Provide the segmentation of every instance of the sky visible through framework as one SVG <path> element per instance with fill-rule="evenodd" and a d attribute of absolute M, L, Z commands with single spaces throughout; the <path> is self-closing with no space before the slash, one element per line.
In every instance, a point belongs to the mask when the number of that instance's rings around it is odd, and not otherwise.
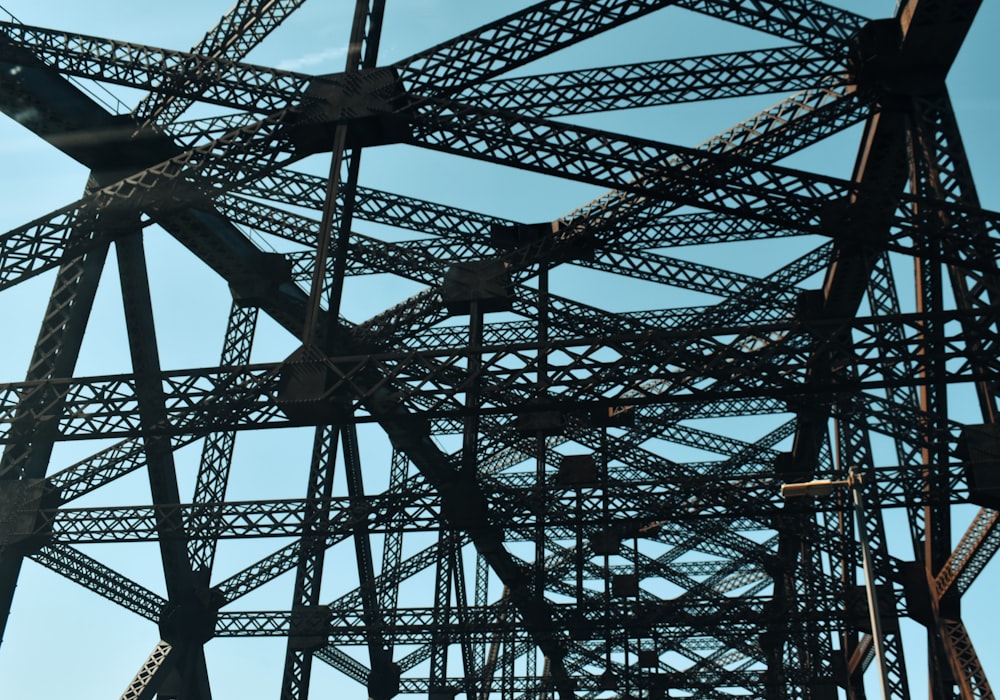
<path fill-rule="evenodd" d="M 153 625 L 30 563 L 24 566 L 0 659 L 0 698 L 117 698 L 159 637 Z M 361 183 L 521 221 L 550 221 L 602 193 L 601 188 L 520 173 L 395 146 L 365 150 Z M 166 368 L 216 366 L 230 300 L 226 285 L 160 231 L 151 230 L 146 237 L 162 364 Z M 229 0 L 88 0 L 3 0 L 2 5 L 24 23 L 182 50 L 192 47 L 229 7 Z M 995 70 L 1000 64 L 1000 6 L 986 2 L 948 80 L 983 205 L 1000 211 L 1000 143 L 996 134 L 1000 105 Z M 521 70 L 524 74 L 571 66 L 604 65 L 778 45 L 774 39 L 693 19 L 685 13 L 664 12 Z M 0 231 L 6 231 L 79 198 L 87 177 L 85 169 L 4 116 L 0 121 Z M 353 3 L 312 0 L 248 57 L 249 62 L 316 74 L 342 71 Z M 462 2 L 454 0 L 396 0 L 388 3 L 380 63 L 386 64 L 523 6 L 527 2 Z M 705 104 L 589 116 L 580 123 L 683 145 L 694 145 L 781 99 L 782 94 Z M 236 458 L 245 460 L 246 471 L 234 479 L 231 498 L 300 498 L 305 480 L 307 433 L 291 431 L 279 438 L 266 433 L 248 437 Z M 215 700 L 277 696 L 284 640 L 215 640 L 206 647 Z M 53 278 L 47 273 L 0 295 L 0 310 L 8 330 L 0 349 L 4 382 L 22 378 Z M 112 261 L 106 270 L 77 372 L 81 376 L 117 373 L 130 365 Z M 997 563 L 992 563 L 963 600 L 963 615 L 988 674 L 1000 684 L 1000 638 L 992 627 L 1000 612 L 994 590 L 1000 581 Z M 344 315 L 358 322 L 418 291 L 417 285 L 376 279 L 352 279 L 347 288 Z M 855 129 L 792 160 L 793 166 L 848 178 L 860 133 Z M 660 292 L 640 283 L 607 290 L 599 278 L 553 275 L 553 285 L 586 286 L 611 311 L 658 306 L 648 295 Z M 162 578 L 154 546 L 117 544 L 113 553 L 100 552 L 101 558 L 162 593 Z M 265 321 L 254 360 L 275 361 L 287 356 L 297 344 Z M 913 697 L 924 695 L 922 630 L 905 627 Z M 148 488 L 134 474 L 100 495 L 124 505 L 146 502 Z M 764 244 L 718 264 L 751 274 L 768 265 L 769 246 Z M 332 671 L 320 669 L 314 687 L 359 698 L 363 690 Z M 288 605 L 290 582 L 283 588 L 251 595 L 245 609 L 280 609 Z M 872 17 L 889 16 L 894 0 L 846 0 L 832 4 Z M 361 431 L 367 465 L 387 463 L 385 442 L 366 428 Z M 230 542 L 220 549 L 220 566 L 247 559 L 251 544 Z M 182 493 L 189 493 L 197 452 L 180 451 Z M 142 94 L 113 86 L 99 96 L 132 106 Z M 60 444 L 53 459 L 69 464 L 82 446 Z M 318 174 L 326 171 L 325 155 L 302 165 Z M 957 538 L 974 511 L 953 523 Z M 386 476 L 370 474 L 372 490 Z M 692 292 L 689 304 L 705 302 Z M 393 236 L 372 226 L 373 235 Z"/>

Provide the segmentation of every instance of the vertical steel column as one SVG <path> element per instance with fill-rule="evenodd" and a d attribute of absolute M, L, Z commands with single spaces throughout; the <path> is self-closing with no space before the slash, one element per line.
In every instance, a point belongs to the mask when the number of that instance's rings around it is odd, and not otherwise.
<path fill-rule="evenodd" d="M 390 685 L 388 677 L 394 670 L 390 668 L 391 660 L 386 648 L 383 631 L 385 623 L 382 609 L 379 603 L 369 536 L 366 523 L 359 519 L 355 524 L 353 533 L 363 613 L 366 627 L 370 665 L 373 675 L 377 675 L 376 686 L 380 683 Z M 356 424 L 343 426 L 341 437 L 349 497 L 352 507 L 363 511 L 365 500 L 365 495 Z"/>
<path fill-rule="evenodd" d="M 867 510 L 863 519 L 858 519 L 858 540 L 863 545 L 862 552 L 869 550 L 871 580 L 880 594 L 877 602 L 884 628 L 881 642 L 883 662 L 886 673 L 884 680 L 884 692 L 886 697 L 908 700 L 910 696 L 902 640 L 899 627 L 899 611 L 904 607 L 900 593 L 893 584 L 893 576 L 881 507 L 880 487 L 874 475 L 870 439 L 863 421 L 851 417 L 864 415 L 855 397 L 842 399 L 839 403 L 837 425 L 838 469 L 841 473 L 850 468 L 856 468 L 868 484 L 868 494 L 872 505 Z M 874 638 L 877 633 L 874 629 L 870 631 Z"/>
<path fill-rule="evenodd" d="M 908 384 L 898 384 L 893 380 L 897 377 L 915 377 L 919 375 L 919 364 L 911 354 L 903 351 L 905 344 L 898 293 L 888 253 L 882 253 L 877 259 L 868 282 L 868 301 L 873 316 L 884 320 L 879 322 L 879 332 L 875 340 L 880 344 L 884 365 L 883 372 L 887 379 L 886 393 L 890 404 L 913 410 L 920 410 L 920 401 L 917 388 Z M 922 560 L 923 554 L 922 550 L 925 534 L 923 518 L 923 481 L 921 475 L 923 462 L 920 444 L 919 426 L 912 426 L 912 436 L 907 440 L 896 437 L 894 441 L 898 463 L 903 469 L 902 487 L 906 498 L 907 521 L 915 557 Z M 860 464 L 863 462 L 847 460 L 844 464 Z"/>
<path fill-rule="evenodd" d="M 502 658 L 501 698 L 504 700 L 514 700 L 516 691 L 515 680 L 515 661 L 517 657 L 517 651 L 518 643 L 517 630 L 515 626 L 511 626 L 507 631 L 504 640 L 504 654 Z"/>
<path fill-rule="evenodd" d="M 926 576 L 929 580 L 945 563 L 950 553 L 951 543 L 948 471 L 947 466 L 949 458 L 945 423 L 948 414 L 943 353 L 944 324 L 933 315 L 944 308 L 944 292 L 941 265 L 936 255 L 915 258 L 916 298 L 918 312 L 921 316 L 921 364 L 920 407 L 925 417 L 921 435 L 924 487 L 927 504 L 924 509 L 924 527 L 925 537 L 922 558 Z M 945 700 L 953 697 L 952 689 L 955 683 L 940 634 L 934 627 L 929 627 L 927 637 L 929 664 L 929 683 L 933 700 Z M 911 150 L 915 155 L 912 165 L 911 186 L 914 193 L 927 192 L 931 178 L 936 178 L 934 158 L 921 158 L 916 155 L 934 147 L 915 122 L 910 130 Z M 918 212 L 916 214 L 924 225 L 925 233 L 923 243 L 930 252 L 941 253 L 941 222 L 935 220 L 934 212 Z M 919 118 L 914 107 L 913 119 L 918 122 Z"/>
<path fill-rule="evenodd" d="M 484 315 L 477 300 L 473 299 L 470 303 L 469 312 L 469 349 L 467 375 L 468 377 L 465 395 L 465 409 L 461 463 L 461 470 L 473 476 L 477 474 L 478 466 L 479 404 L 479 391 L 481 367 L 481 356 L 480 349 L 482 345 Z"/>
<path fill-rule="evenodd" d="M 360 164 L 360 151 L 346 152 L 348 126 L 340 123 L 335 129 L 333 151 L 316 251 L 316 258 L 302 332 L 303 347 L 317 346 L 325 350 L 335 344 L 346 266 L 356 187 Z M 310 517 L 304 530 L 295 586 L 295 605 L 303 615 L 311 615 L 319 604 L 323 562 L 326 547 L 325 526 L 328 521 L 339 426 L 317 428 L 310 471 L 309 504 Z M 363 68 L 375 67 L 385 0 L 357 0 L 348 51 L 346 72 L 353 73 Z M 282 700 L 305 700 L 308 696 L 314 649 L 325 645 L 325 635 L 307 634 L 298 640 L 290 636 L 286 656 L 282 687 Z M 328 277 L 328 264 L 335 222 L 340 214 L 332 277 Z M 345 157 L 348 161 L 348 175 L 342 191 L 341 171 Z M 327 299 L 326 324 L 321 326 L 321 301 Z M 338 213 L 337 206 L 338 195 L 342 195 L 344 204 Z"/>
<path fill-rule="evenodd" d="M 451 568 L 454 579 L 457 618 L 462 631 L 459 632 L 464 675 L 464 691 L 468 700 L 473 700 L 477 695 L 476 691 L 477 683 L 475 658 L 470 630 L 472 622 L 470 618 L 468 608 L 469 602 L 466 584 L 464 561 L 462 555 L 462 538 L 460 533 L 454 532 L 452 536 L 452 540 L 449 553 L 452 560 Z"/>
<path fill-rule="evenodd" d="M 981 378 L 974 383 L 984 423 L 993 424 L 997 418 L 997 396 L 991 379 L 999 370 L 995 354 L 984 352 L 988 344 L 995 345 L 998 331 L 989 311 L 1000 305 L 1000 277 L 985 227 L 975 221 L 962 222 L 930 210 L 920 217 L 928 232 L 930 249 L 968 262 L 967 266 L 948 264 L 948 274 L 957 308 L 963 311 L 962 322 L 969 361 Z M 929 199 L 961 204 L 978 209 L 979 202 L 947 90 L 942 86 L 938 91 L 912 98 L 913 190 Z M 951 696 L 955 684 L 964 700 L 972 700 L 988 684 L 960 618 L 958 592 L 954 589 L 939 598 L 933 585 L 929 585 L 935 628 L 928 631 L 928 644 L 932 661 L 932 686 L 943 696 Z M 948 453 L 943 437 L 947 428 L 942 422 L 930 439 L 936 439 L 937 452 L 928 454 L 928 491 L 933 497 L 926 511 L 927 528 L 925 570 L 928 582 L 933 582 L 951 555 L 950 484 L 947 474 Z M 921 292 L 937 297 L 937 310 L 944 309 L 944 289 L 940 265 L 924 265 L 919 274 Z M 937 416 L 945 418 L 947 406 L 943 397 L 935 405 L 926 387 L 924 405 Z M 941 322 L 931 322 L 928 337 L 936 341 L 928 352 L 941 345 Z M 941 379 L 947 369 L 939 356 L 931 366 Z M 970 241 L 966 244 L 952 238 L 958 228 Z M 945 388 L 939 380 L 934 392 L 944 396 Z"/>
<path fill-rule="evenodd" d="M 157 528 L 169 603 L 161 615 L 160 627 L 163 640 L 174 646 L 179 675 L 178 686 L 161 695 L 207 700 L 211 697 L 202 644 L 215 633 L 210 601 L 200 594 L 188 554 L 185 527 L 178 508 L 180 500 L 170 437 L 162 432 L 168 421 L 141 233 L 137 230 L 118 238 L 116 247 L 124 310 L 140 414 L 140 421 L 152 501 L 157 514 Z"/>
<path fill-rule="evenodd" d="M 810 616 L 819 614 L 832 619 L 835 615 L 835 592 L 822 565 L 818 523 L 814 520 L 807 522 L 807 535 L 803 540 L 801 556 L 802 564 L 796 594 L 796 603 L 804 618 L 797 636 L 799 661 L 799 669 L 807 672 L 805 691 L 807 697 L 823 697 L 824 688 L 832 687 L 833 679 L 832 661 L 834 657 L 831 638 Z"/>
<path fill-rule="evenodd" d="M 281 693 L 282 700 L 306 700 L 308 696 L 314 650 L 326 645 L 327 637 L 322 612 L 319 608 L 326 540 L 340 426 L 322 426 L 315 431 L 302 533 L 294 587 L 292 613 L 292 628 L 287 645 Z"/>
<path fill-rule="evenodd" d="M 339 124 L 335 131 L 331 164 L 317 245 L 317 253 L 303 331 L 303 346 L 315 344 L 325 347 L 336 340 L 331 330 L 337 326 L 343 291 L 358 175 L 360 168 L 360 150 L 346 151 L 348 128 L 347 124 Z M 345 71 L 351 73 L 375 67 L 386 0 L 357 0 Z M 331 248 L 333 227 L 338 214 L 338 231 L 329 288 L 327 284 L 327 263 Z M 325 338 L 320 336 L 320 303 L 326 297 L 328 325 Z M 345 158 L 348 163 L 347 177 L 341 188 L 341 168 Z M 340 212 L 335 211 L 338 195 L 344 201 Z"/>
<path fill-rule="evenodd" d="M 377 591 L 379 607 L 383 610 L 394 611 L 398 605 L 400 582 L 398 578 L 386 578 L 399 571 L 402 559 L 402 548 L 403 528 L 395 528 L 385 534 L 383 542 L 383 552 L 381 564 L 381 578 L 394 582 L 388 585 L 384 585 Z M 408 459 L 402 451 L 393 448 L 388 493 L 399 494 L 407 477 Z M 389 656 L 391 659 L 394 643 L 394 637 L 390 634 L 384 642 Z"/>
<path fill-rule="evenodd" d="M 488 600 L 488 582 L 489 570 L 488 565 L 484 557 L 476 552 L 474 603 L 477 609 L 484 610 Z M 487 648 L 493 649 L 497 639 L 494 634 L 493 640 L 488 643 L 485 638 L 475 645 L 475 665 L 483 678 L 483 688 L 481 698 L 488 694 L 493 675 L 486 676 Z"/>
<path fill-rule="evenodd" d="M 498 629 L 492 637 L 484 661 L 478 666 L 481 670 L 482 688 L 479 700 L 487 700 L 491 695 L 497 670 L 498 662 L 506 664 L 500 657 L 501 646 L 506 654 L 512 653 L 509 643 L 509 638 L 502 624 L 508 620 L 510 605 L 509 601 L 510 589 L 504 585 L 501 597 L 496 606 L 496 614 Z M 480 600 L 486 600 L 485 595 L 486 589 L 485 584 L 481 589 L 477 587 L 477 606 Z M 477 568 L 477 575 L 482 569 L 484 580 L 489 571 L 484 563 L 484 569 Z M 501 680 L 501 693 L 504 692 L 503 680 Z M 483 594 L 480 598 L 478 594 L 479 590 L 483 590 Z M 483 561 L 480 557 L 479 561 Z"/>
<path fill-rule="evenodd" d="M 221 505 L 225 498 L 235 443 L 235 431 L 230 430 L 206 435 L 192 503 L 204 507 L 192 520 L 192 525 L 208 533 L 212 532 L 218 519 Z M 237 367 L 249 364 L 258 313 L 257 308 L 242 308 L 234 303 L 231 308 L 220 363 L 224 367 Z M 218 539 L 210 535 L 189 541 L 188 548 L 192 566 L 201 586 L 209 586 Z"/>
<path fill-rule="evenodd" d="M 535 556 L 533 574 L 533 585 L 536 596 L 543 596 L 546 584 L 545 567 L 546 537 L 545 516 L 547 509 L 546 476 L 546 440 L 544 432 L 540 431 L 535 435 L 535 451 L 536 473 L 535 483 L 537 506 L 535 532 Z M 549 285 L 549 273 L 547 264 L 542 263 L 539 270 L 538 283 L 539 302 L 538 313 L 538 388 L 540 395 L 547 397 L 549 380 L 548 375 Z"/>
<path fill-rule="evenodd" d="M 947 501 L 949 490 L 948 463 L 945 421 L 947 414 L 946 384 L 937 378 L 943 378 L 944 363 L 938 350 L 928 350 L 925 366 L 933 368 L 925 375 L 927 381 L 921 388 L 921 409 L 924 413 L 922 449 L 925 506 L 923 516 L 925 537 L 922 555 L 925 577 L 930 578 L 946 561 L 951 551 L 951 512 Z M 938 630 L 929 627 L 927 639 L 930 677 L 929 684 L 934 694 L 932 700 L 946 700 L 953 697 L 952 688 L 956 681 L 950 669 L 948 655 Z M 922 260 L 918 275 L 921 300 L 939 299 L 942 291 L 940 267 Z M 942 348 L 943 325 L 938 321 L 928 320 L 924 322 L 922 343 L 931 348 Z M 933 308 L 928 304 L 921 311 Z"/>
<path fill-rule="evenodd" d="M 874 565 L 870 547 L 866 536 L 862 535 L 860 541 L 867 603 L 877 667 L 883 700 L 890 698 L 890 683 L 887 668 L 887 662 L 879 600 L 875 580 Z M 868 523 L 864 505 L 860 472 L 853 466 L 848 478 L 859 531 L 865 533 L 868 529 Z"/>
<path fill-rule="evenodd" d="M 605 629 L 604 649 L 605 663 L 605 670 L 601 678 L 602 682 L 606 680 L 609 686 L 614 678 L 612 659 L 613 636 L 610 630 L 613 629 L 613 622 L 610 618 L 611 612 L 611 582 L 610 555 L 606 552 L 599 553 L 603 561 L 603 617 L 602 622 Z M 601 490 L 601 523 L 610 523 L 609 487 L 610 483 L 609 474 L 608 425 L 600 425 L 600 458 L 598 467 Z"/>
<path fill-rule="evenodd" d="M 996 391 L 989 377 L 997 373 L 1000 368 L 995 352 L 984 354 L 985 344 L 995 340 L 1000 330 L 991 315 L 976 316 L 1000 307 L 1000 274 L 993 252 L 994 247 L 983 224 L 972 217 L 965 221 L 931 211 L 932 236 L 949 256 L 961 259 L 966 265 L 948 264 L 949 278 L 957 307 L 966 313 L 961 318 L 970 361 L 982 377 L 974 381 L 984 423 L 996 423 L 998 409 Z M 921 175 L 915 184 L 915 193 L 934 200 L 963 205 L 975 210 L 981 208 L 953 109 L 946 89 L 942 87 L 939 92 L 913 97 L 914 168 Z M 970 242 L 966 243 L 956 240 L 953 234 L 960 231 Z"/>
<path fill-rule="evenodd" d="M 829 551 L 831 572 L 840 583 L 843 593 L 842 609 L 844 617 L 849 619 L 851 608 L 845 592 L 851 590 L 855 584 L 857 555 L 857 537 L 855 521 L 847 515 L 842 507 L 838 507 L 833 514 L 820 514 L 827 520 L 827 530 L 837 532 L 836 551 Z M 858 631 L 846 626 L 840 635 L 841 647 L 840 652 L 844 670 L 842 678 L 848 700 L 865 700 L 866 696 L 860 670 L 863 653 L 863 644 Z"/>
<path fill-rule="evenodd" d="M 800 538 L 786 534 L 788 530 L 801 523 L 804 517 L 801 509 L 791 511 L 787 506 L 781 512 L 782 526 L 779 531 L 777 553 L 774 563 L 774 585 L 772 599 L 768 606 L 766 616 L 766 630 L 761 636 L 761 647 L 765 657 L 766 669 L 763 677 L 765 696 L 769 700 L 784 700 L 789 697 L 789 681 L 786 668 L 795 668 L 797 660 L 789 657 L 788 638 L 788 615 L 794 594 L 794 568 L 797 566 Z"/>
<path fill-rule="evenodd" d="M 393 572 L 398 572 L 402 561 L 403 543 L 403 528 L 394 528 L 385 534 L 385 538 L 382 542 L 382 579 L 393 581 L 392 585 L 383 585 L 377 592 L 379 599 L 379 607 L 383 610 L 395 610 L 399 603 L 399 578 L 392 576 Z M 406 480 L 407 467 L 409 460 L 404 452 L 394 449 L 392 453 L 392 464 L 389 474 L 389 485 L 388 492 L 398 494 L 402 491 L 403 484 Z M 393 644 L 392 634 L 385 640 L 386 648 L 391 655 Z"/>
<path fill-rule="evenodd" d="M 452 537 L 447 525 L 443 524 L 439 531 L 432 619 L 433 619 L 432 642 L 430 665 L 430 689 L 444 691 L 447 685 L 448 652 L 451 641 L 449 633 L 451 612 L 451 569 L 452 559 L 450 555 Z"/>
<path fill-rule="evenodd" d="M 481 348 L 483 340 L 484 314 L 477 299 L 472 299 L 469 308 L 469 347 L 465 404 L 466 411 L 463 421 L 463 438 L 460 470 L 476 479 L 479 470 L 478 453 L 480 422 L 479 410 L 480 398 Z M 465 589 L 464 569 L 461 565 L 461 539 L 450 534 L 447 540 L 449 566 L 454 577 L 457 611 L 462 622 L 467 618 L 468 601 Z M 476 698 L 475 683 L 476 654 L 469 639 L 468 631 L 464 631 L 460 637 L 465 679 L 465 693 L 468 698 Z M 435 599 L 435 616 L 438 610 L 438 603 Z M 442 538 L 439 542 L 443 546 L 446 540 Z M 477 571 L 477 597 L 479 592 Z M 477 557 L 477 564 L 482 560 Z"/>

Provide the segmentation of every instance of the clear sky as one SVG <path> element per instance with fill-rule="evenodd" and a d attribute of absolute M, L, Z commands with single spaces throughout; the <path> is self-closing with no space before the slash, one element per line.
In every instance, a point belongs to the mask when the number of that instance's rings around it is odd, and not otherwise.
<path fill-rule="evenodd" d="M 159 638 L 155 626 L 30 562 L 25 564 L 0 657 L 0 698 L 109 698 L 118 696 Z M 600 188 L 448 158 L 409 147 L 393 146 L 365 151 L 361 184 L 522 221 L 550 221 L 602 193 Z M 170 370 L 217 365 L 230 298 L 225 284 L 155 227 L 145 235 L 162 365 Z M 231 5 L 230 0 L 87 0 L 0 0 L 0 4 L 24 23 L 182 50 L 192 47 Z M 987 1 L 950 76 L 949 84 L 984 207 L 1000 211 L 1000 91 L 998 87 L 1000 5 Z M 779 45 L 776 39 L 691 18 L 687 12 L 669 10 L 523 69 L 522 73 L 688 56 Z M 0 123 L 0 233 L 78 199 L 86 182 L 86 170 L 4 116 Z M 249 62 L 316 74 L 342 71 L 354 2 L 311 1 L 248 57 Z M 390 0 L 379 62 L 389 63 L 528 4 L 524 1 Z M 309 430 L 277 430 L 240 438 L 230 499 L 301 497 L 308 465 Z M 781 94 L 704 104 L 584 117 L 579 122 L 691 147 L 782 98 Z M 278 696 L 284 640 L 212 640 L 207 649 L 215 700 Z M 19 381 L 23 376 L 53 278 L 48 273 L 0 294 L 0 309 L 7 330 L 0 345 L 0 382 Z M 104 276 L 77 372 L 80 376 L 125 372 L 130 365 L 113 260 Z M 994 629 L 1000 610 L 993 586 L 1000 584 L 1000 569 L 994 561 L 963 600 L 964 616 L 987 672 L 1000 684 L 1000 638 Z M 418 291 L 417 285 L 379 277 L 350 281 L 343 313 L 358 322 Z M 162 574 L 154 544 L 81 548 L 163 595 Z M 613 310 L 644 309 L 662 305 L 648 296 L 651 287 L 636 283 L 608 291 L 597 278 L 553 276 L 581 299 L 597 294 Z M 849 178 L 860 133 L 855 129 L 795 159 L 794 166 Z M 129 505 L 147 502 L 149 491 L 142 474 L 133 474 L 79 505 Z M 765 274 L 775 267 L 773 245 L 743 248 L 711 262 L 750 274 Z M 368 490 L 384 485 L 388 466 L 386 441 L 366 427 L 362 432 Z M 220 550 L 217 569 L 227 576 L 282 543 L 275 539 L 263 545 L 228 541 Z M 269 362 L 284 359 L 297 344 L 272 323 L 263 321 L 254 360 Z M 290 598 L 291 580 L 286 576 L 241 601 L 241 609 L 282 609 Z M 352 587 L 353 557 L 349 545 L 328 558 L 330 599 Z M 922 630 L 906 625 L 913 696 L 924 696 Z M 344 697 L 362 697 L 362 689 L 317 663 L 314 689 Z M 832 4 L 872 17 L 890 16 L 895 0 L 844 0 Z M 191 492 L 199 453 L 190 449 L 178 453 L 182 494 Z M 95 446 L 59 445 L 53 462 L 68 465 Z M 142 93 L 109 85 L 110 94 L 131 107 Z M 326 156 L 305 161 L 300 167 L 319 173 L 327 168 Z M 974 511 L 961 509 L 953 524 L 958 537 Z M 666 306 L 705 303 L 705 299 L 688 292 Z M 373 235 L 392 235 L 361 223 L 355 228 Z M 702 251 L 685 251 L 676 255 L 707 255 Z M 342 478 L 334 489 L 347 494 Z"/>

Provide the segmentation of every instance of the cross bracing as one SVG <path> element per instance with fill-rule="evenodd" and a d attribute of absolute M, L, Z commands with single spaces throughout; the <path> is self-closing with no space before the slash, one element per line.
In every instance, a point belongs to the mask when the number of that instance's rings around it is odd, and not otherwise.
<path fill-rule="evenodd" d="M 981 205 L 947 77 L 981 7 L 976 0 L 908 0 L 880 17 L 808 0 L 550 0 L 510 3 L 480 24 L 400 55 L 391 42 L 395 8 L 364 0 L 337 9 L 347 48 L 342 72 L 313 73 L 255 61 L 312 3 L 240 1 L 190 50 L 8 20 L 0 23 L 0 110 L 89 172 L 74 197 L 0 234 L 0 291 L 52 287 L 26 367 L 9 367 L 0 388 L 0 591 L 5 649 L 20 645 L 21 577 L 38 567 L 145 621 L 151 653 L 120 680 L 126 698 L 225 698 L 210 650 L 277 638 L 272 694 L 291 699 L 326 692 L 480 698 L 669 697 L 864 698 L 875 672 L 857 539 L 873 545 L 891 697 L 925 685 L 934 699 L 994 697 L 960 604 L 997 550 L 997 244 L 1000 215 Z M 200 365 L 172 364 L 157 285 L 161 234 L 185 250 L 179 262 L 219 281 L 222 351 Z M 538 217 L 500 190 L 487 207 L 455 181 L 468 172 L 585 194 Z M 709 38 L 691 55 L 629 53 L 626 34 L 676 25 L 754 38 L 745 51 Z M 847 495 L 783 502 L 781 483 L 845 478 L 849 466 L 861 467 L 871 518 L 856 532 Z M 86 371 L 107 289 L 119 301 L 121 361 L 117 370 Z M 672 108 L 717 102 L 732 111 L 719 134 L 675 144 Z M 420 151 L 435 165 L 402 186 L 381 155 Z M 134 572 L 113 551 L 148 545 L 157 574 Z M 851 152 L 838 171 L 810 154 L 832 142 Z M 90 85 L 139 96 L 110 110 Z M 253 492 L 250 475 L 262 467 L 282 493 Z M 269 441 L 288 451 L 273 464 L 255 449 Z"/>

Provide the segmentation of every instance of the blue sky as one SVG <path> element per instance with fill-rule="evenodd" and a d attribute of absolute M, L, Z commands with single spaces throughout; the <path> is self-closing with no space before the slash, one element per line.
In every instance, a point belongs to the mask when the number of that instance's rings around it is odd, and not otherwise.
<path fill-rule="evenodd" d="M 156 627 L 29 562 L 24 567 L 0 659 L 0 698 L 117 698 L 158 638 Z M 469 162 L 400 145 L 365 151 L 361 183 L 521 221 L 551 221 L 601 193 L 601 188 Z M 161 231 L 153 229 L 145 235 L 162 363 L 167 370 L 217 365 L 230 298 L 225 284 Z M 0 0 L 1 5 L 25 23 L 183 50 L 193 46 L 229 7 L 229 0 L 88 0 Z M 1000 92 L 995 72 L 1000 63 L 1000 5 L 987 2 L 948 80 L 983 205 L 1000 211 Z M 775 39 L 697 19 L 671 10 L 548 58 L 520 72 L 545 72 L 571 66 L 607 65 L 778 45 Z M 86 181 L 86 170 L 5 117 L 0 122 L 0 231 L 6 231 L 78 198 Z M 247 58 L 250 62 L 316 74 L 342 71 L 353 3 L 311 1 Z M 522 1 L 396 0 L 389 2 L 380 63 L 389 63 L 527 4 Z M 232 499 L 300 497 L 308 463 L 309 430 L 296 429 L 241 436 L 231 491 Z M 782 98 L 782 94 L 581 118 L 581 123 L 684 145 L 694 145 Z M 284 644 L 282 640 L 216 640 L 206 647 L 216 700 L 276 696 Z M 0 309 L 9 330 L 0 348 L 3 382 L 22 378 L 52 281 L 48 273 L 0 294 Z M 80 376 L 122 372 L 130 367 L 113 260 L 106 271 L 78 369 Z M 1000 683 L 1000 639 L 993 630 L 1000 608 L 992 587 L 1000 583 L 1000 572 L 993 562 L 964 599 L 965 619 L 986 669 Z M 635 282 L 609 292 L 605 278 L 577 272 L 553 275 L 553 284 L 585 301 L 599 298 L 611 310 L 660 307 L 663 290 Z M 358 322 L 419 290 L 416 285 L 378 278 L 352 280 L 347 287 L 344 315 Z M 675 253 L 748 273 L 765 274 L 794 253 L 786 244 L 735 248 L 724 255 L 695 248 Z M 142 544 L 84 549 L 159 592 L 164 592 L 155 547 Z M 857 151 L 857 128 L 795 158 L 794 166 L 848 178 Z M 387 445 L 373 428 L 362 428 L 369 490 L 376 490 L 387 477 Z M 145 502 L 149 492 L 140 473 L 97 493 L 87 504 L 125 505 Z M 263 320 L 254 359 L 277 362 L 291 352 L 297 342 Z M 287 576 L 240 602 L 244 610 L 286 607 L 292 583 Z M 350 547 L 328 558 L 330 598 L 354 586 Z M 255 544 L 228 542 L 220 549 L 217 571 L 238 570 L 260 551 Z M 914 695 L 922 695 L 921 629 L 905 627 Z M 313 689 L 359 696 L 362 690 L 319 664 Z M 834 4 L 868 16 L 888 16 L 894 0 L 846 0 Z M 178 455 L 182 493 L 190 493 L 199 453 L 189 448 Z M 94 446 L 60 445 L 53 460 L 65 466 Z M 110 93 L 131 106 L 141 93 L 111 86 Z M 306 160 L 301 167 L 319 173 L 327 168 L 325 157 Z M 955 518 L 956 538 L 974 512 L 963 508 Z M 694 296 L 669 300 L 666 306 L 703 303 Z M 357 230 L 374 235 L 386 233 L 359 222 Z M 341 480 L 335 487 L 341 495 L 347 491 Z"/>

